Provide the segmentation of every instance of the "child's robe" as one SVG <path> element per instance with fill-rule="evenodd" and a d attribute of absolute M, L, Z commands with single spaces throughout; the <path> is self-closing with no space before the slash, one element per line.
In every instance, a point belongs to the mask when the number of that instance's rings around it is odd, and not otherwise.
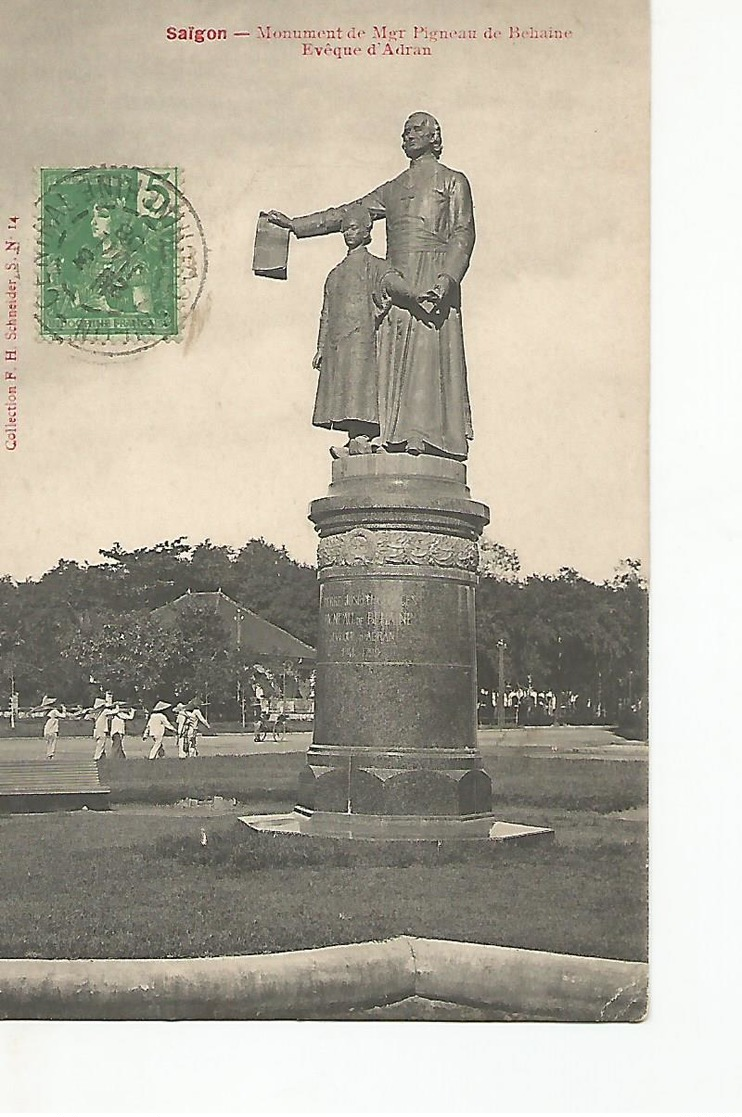
<path fill-rule="evenodd" d="M 360 421 L 379 425 L 378 365 L 377 356 L 377 328 L 389 305 L 389 300 L 381 295 L 381 280 L 391 270 L 388 262 L 370 254 L 363 245 L 353 250 L 327 275 L 317 348 L 322 354 L 313 419 L 314 426 L 346 430 L 349 422 Z"/>

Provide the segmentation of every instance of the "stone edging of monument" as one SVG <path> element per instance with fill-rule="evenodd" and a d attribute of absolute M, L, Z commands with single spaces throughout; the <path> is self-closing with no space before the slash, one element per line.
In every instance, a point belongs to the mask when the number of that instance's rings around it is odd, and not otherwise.
<path fill-rule="evenodd" d="M 637 1022 L 647 1013 L 647 963 L 561 954 L 481 944 L 400 936 L 394 939 L 272 954 L 190 959 L 0 960 L 0 1019 L 265 1019 L 322 1019 L 332 1012 L 394 1004 L 412 997 L 494 1010 L 547 1021 Z"/>

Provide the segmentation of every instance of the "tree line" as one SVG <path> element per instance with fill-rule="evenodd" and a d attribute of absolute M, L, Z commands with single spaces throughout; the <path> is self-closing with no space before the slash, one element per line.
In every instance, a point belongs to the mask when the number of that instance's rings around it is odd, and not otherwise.
<path fill-rule="evenodd" d="M 482 546 L 482 571 L 477 596 L 477 648 L 479 686 L 497 690 L 499 682 L 499 642 L 503 643 L 503 684 L 507 687 L 553 693 L 560 705 L 571 696 L 570 718 L 575 721 L 633 722 L 633 731 L 646 736 L 648 677 L 648 595 L 639 560 L 628 558 L 619 562 L 612 578 L 596 585 L 571 568 L 564 567 L 555 575 L 519 576 L 518 555 L 493 542 Z"/>
<path fill-rule="evenodd" d="M 7 710 L 11 689 L 20 694 L 23 707 L 33 705 L 45 694 L 82 702 L 99 683 L 117 690 L 117 696 L 144 704 L 163 693 L 185 695 L 207 691 L 215 702 L 228 705 L 260 656 L 250 648 L 229 649 L 221 619 L 199 604 L 165 617 L 152 611 L 188 592 L 223 590 L 224 594 L 312 646 L 316 644 L 318 589 L 315 568 L 294 561 L 284 549 L 254 538 L 238 549 L 178 539 L 128 551 L 117 543 L 102 552 L 99 564 L 84 564 L 63 560 L 37 580 L 0 579 L 0 699 Z M 558 574 L 521 577 L 517 555 L 493 541 L 484 541 L 477 599 L 477 658 L 479 687 L 495 691 L 500 686 L 500 644 L 504 687 L 572 695 L 586 720 L 616 721 L 631 707 L 646 708 L 648 602 L 640 564 L 629 558 L 620 563 L 613 578 L 597 585 L 565 567 Z"/>
<path fill-rule="evenodd" d="M 214 545 L 209 541 L 193 546 L 183 537 L 127 552 L 119 543 L 101 552 L 101 563 L 84 565 L 64 559 L 39 579 L 16 583 L 7 577 L 0 580 L 0 696 L 6 710 L 11 689 L 20 695 L 22 706 L 31 706 L 45 694 L 83 703 L 102 687 L 116 691 L 116 697 L 145 706 L 160 696 L 209 694 L 218 707 L 236 699 L 238 685 L 260 657 L 249 648 L 231 649 L 221 620 L 209 607 L 197 604 L 168 616 L 152 612 L 188 592 L 217 590 L 311 645 L 315 642 L 318 594 L 315 569 L 292 560 L 285 549 L 254 538 L 238 549 Z"/>

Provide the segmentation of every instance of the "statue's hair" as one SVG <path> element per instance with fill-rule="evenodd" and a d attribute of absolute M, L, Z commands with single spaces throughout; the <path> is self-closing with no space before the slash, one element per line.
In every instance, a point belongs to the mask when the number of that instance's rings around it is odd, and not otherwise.
<path fill-rule="evenodd" d="M 341 230 L 345 229 L 347 221 L 353 218 L 360 226 L 361 224 L 368 230 L 369 236 L 366 243 L 371 239 L 370 234 L 373 224 L 373 218 L 368 208 L 360 203 L 351 203 L 343 209 L 341 221 Z"/>
<path fill-rule="evenodd" d="M 432 132 L 432 145 L 435 156 L 440 157 L 442 153 L 443 147 L 441 131 L 439 123 L 435 117 L 430 113 L 422 110 L 410 114 L 409 120 L 413 116 L 420 116 L 425 117 L 431 128 Z"/>

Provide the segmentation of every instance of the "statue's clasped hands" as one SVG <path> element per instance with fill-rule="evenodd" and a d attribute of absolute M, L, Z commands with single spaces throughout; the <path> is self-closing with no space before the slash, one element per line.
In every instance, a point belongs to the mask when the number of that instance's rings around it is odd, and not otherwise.
<path fill-rule="evenodd" d="M 456 285 L 453 279 L 446 275 L 441 275 L 430 289 L 415 296 L 415 301 L 424 316 L 421 320 L 430 328 L 437 328 L 445 321 L 448 307 L 452 301 L 452 298 Z"/>
<path fill-rule="evenodd" d="M 423 292 L 415 292 L 399 272 L 391 271 L 384 278 L 382 285 L 382 292 L 384 296 L 398 305 L 416 306 L 432 319 L 444 314 L 446 307 L 450 302 L 456 284 L 451 277 L 444 275 L 439 276 L 434 286 Z M 426 324 L 432 325 L 432 321 Z"/>
<path fill-rule="evenodd" d="M 431 289 L 415 297 L 418 304 L 432 313 L 440 313 L 451 300 L 455 284 L 450 276 L 442 274 Z"/>

